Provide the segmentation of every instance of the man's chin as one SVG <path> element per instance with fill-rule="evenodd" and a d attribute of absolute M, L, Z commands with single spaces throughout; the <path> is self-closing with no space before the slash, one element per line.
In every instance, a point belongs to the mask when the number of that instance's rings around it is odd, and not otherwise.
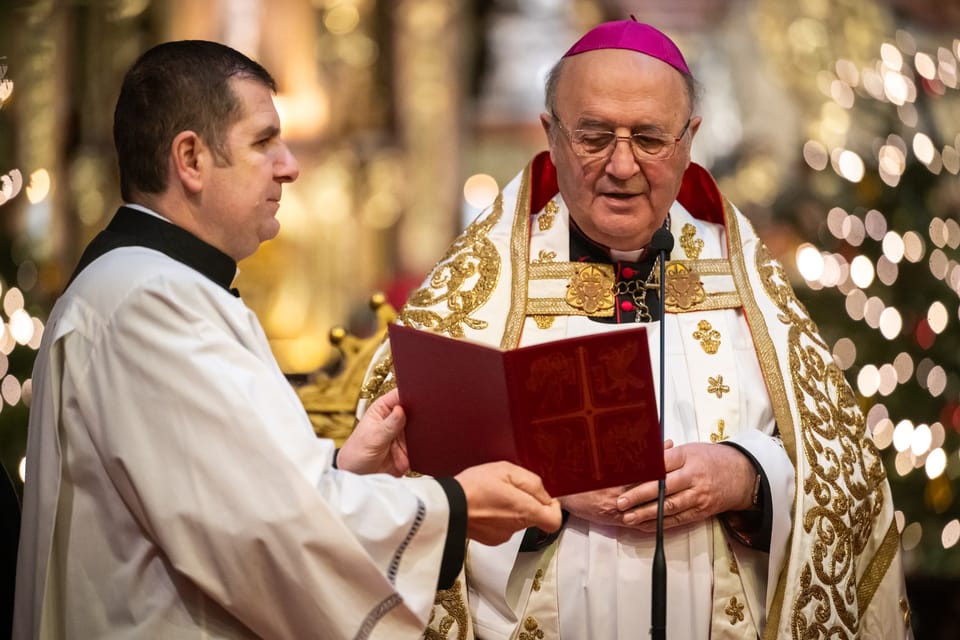
<path fill-rule="evenodd" d="M 268 222 L 264 224 L 260 231 L 259 237 L 261 243 L 276 238 L 279 234 L 281 226 L 279 222 L 276 218 L 271 218 Z"/>

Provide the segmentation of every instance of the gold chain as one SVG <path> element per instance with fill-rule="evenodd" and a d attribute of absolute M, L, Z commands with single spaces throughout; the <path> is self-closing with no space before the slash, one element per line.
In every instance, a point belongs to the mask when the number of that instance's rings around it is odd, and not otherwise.
<path fill-rule="evenodd" d="M 653 318 L 646 302 L 646 290 L 654 289 L 659 299 L 659 269 L 660 259 L 658 256 L 646 280 L 642 282 L 638 280 L 620 281 L 616 282 L 614 289 L 614 296 L 625 294 L 630 296 L 636 308 L 637 313 L 636 318 L 636 322 L 652 322 Z"/>

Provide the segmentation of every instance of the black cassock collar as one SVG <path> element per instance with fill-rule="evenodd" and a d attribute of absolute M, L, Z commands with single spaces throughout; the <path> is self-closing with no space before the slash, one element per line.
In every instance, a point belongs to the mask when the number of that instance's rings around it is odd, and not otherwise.
<path fill-rule="evenodd" d="M 239 296 L 239 292 L 230 286 L 236 274 L 237 264 L 231 257 L 185 230 L 161 218 L 130 207 L 120 207 L 106 228 L 97 235 L 85 249 L 70 281 L 74 280 L 79 273 L 99 257 L 114 249 L 131 246 L 141 246 L 158 251 L 202 274 L 235 296 Z"/>

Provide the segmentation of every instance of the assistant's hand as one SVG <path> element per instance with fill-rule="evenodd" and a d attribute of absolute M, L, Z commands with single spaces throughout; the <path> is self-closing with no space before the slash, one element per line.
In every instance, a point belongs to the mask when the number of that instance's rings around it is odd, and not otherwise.
<path fill-rule="evenodd" d="M 750 509 L 756 476 L 756 471 L 748 458 L 734 447 L 710 443 L 687 443 L 665 451 L 666 478 L 663 525 L 665 529 L 699 522 L 722 512 Z M 617 501 L 625 524 L 646 532 L 654 532 L 656 527 L 658 483 L 651 480 L 625 491 Z"/>
<path fill-rule="evenodd" d="M 508 462 L 494 462 L 468 468 L 455 476 L 465 493 L 467 504 L 467 537 L 488 545 L 496 545 L 507 541 L 514 532 L 534 526 L 548 532 L 556 531 L 560 527 L 562 520 L 559 502 L 547 493 L 539 476 L 523 468 Z"/>
<path fill-rule="evenodd" d="M 337 457 L 338 468 L 362 474 L 373 473 L 387 473 L 398 477 L 403 475 L 409 471 L 409 460 L 407 454 L 404 429 L 405 425 L 405 417 L 399 404 L 399 395 L 397 390 L 393 389 L 373 402 L 361 418 L 351 434 L 341 448 Z"/>

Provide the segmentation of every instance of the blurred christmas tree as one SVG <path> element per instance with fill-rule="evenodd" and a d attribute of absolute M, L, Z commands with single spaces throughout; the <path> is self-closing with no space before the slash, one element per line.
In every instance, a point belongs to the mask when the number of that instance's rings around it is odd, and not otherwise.
<path fill-rule="evenodd" d="M 803 283 L 797 289 L 862 401 L 876 444 L 882 449 L 898 514 L 907 573 L 960 577 L 960 555 L 956 551 L 960 533 L 960 328 L 960 250 L 960 92 L 958 88 L 959 40 L 922 49 L 908 31 L 898 31 L 894 42 L 883 43 L 875 60 L 864 66 L 843 58 L 816 78 L 825 100 L 819 117 L 811 126 L 803 151 L 804 166 L 794 187 L 782 193 L 774 207 L 777 217 L 792 222 L 807 241 L 796 249 L 796 266 Z"/>
<path fill-rule="evenodd" d="M 0 462 L 14 478 L 19 478 L 25 445 L 30 391 L 30 375 L 43 328 L 43 323 L 28 312 L 24 292 L 29 292 L 37 280 L 37 270 L 32 261 L 16 245 L 16 235 L 11 228 L 11 215 L 4 217 L 4 229 L 0 236 L 0 338 Z M 31 176 L 30 183 L 24 188 L 21 171 L 11 166 L 15 151 L 12 119 L 4 108 L 14 99 L 14 83 L 7 75 L 6 59 L 0 56 L 0 212 L 9 213 L 13 204 L 20 198 L 27 197 L 31 202 L 42 200 L 46 195 L 48 183 L 45 172 L 38 172 Z"/>

